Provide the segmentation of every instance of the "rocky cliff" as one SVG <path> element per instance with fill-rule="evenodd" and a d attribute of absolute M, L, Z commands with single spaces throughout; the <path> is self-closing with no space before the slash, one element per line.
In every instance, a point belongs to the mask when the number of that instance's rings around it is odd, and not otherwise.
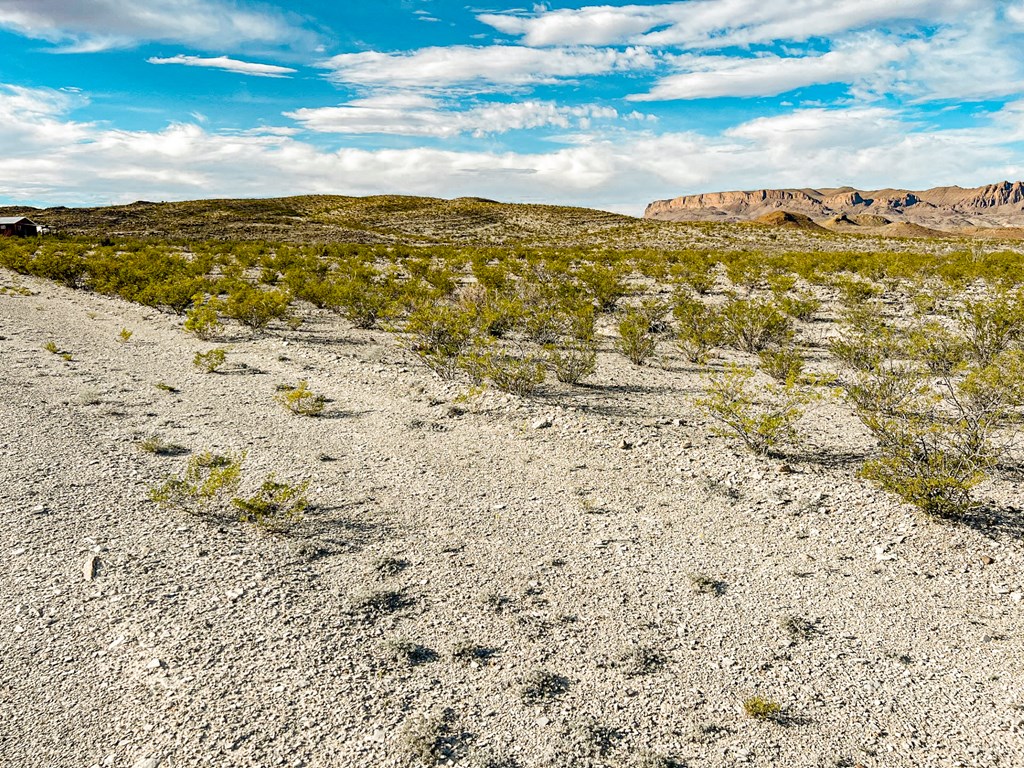
<path fill-rule="evenodd" d="M 876 220 L 880 217 L 890 222 L 916 224 L 939 230 L 952 230 L 964 227 L 1008 227 L 1024 226 L 1024 182 L 1005 181 L 974 188 L 948 186 L 919 191 L 900 189 L 860 190 L 850 187 L 815 189 L 767 189 L 697 194 L 652 202 L 645 211 L 645 218 L 682 221 L 697 220 L 742 221 L 753 220 L 779 210 L 801 214 L 824 226 L 835 226 L 838 221 L 846 226 L 866 226 L 858 223 Z"/>

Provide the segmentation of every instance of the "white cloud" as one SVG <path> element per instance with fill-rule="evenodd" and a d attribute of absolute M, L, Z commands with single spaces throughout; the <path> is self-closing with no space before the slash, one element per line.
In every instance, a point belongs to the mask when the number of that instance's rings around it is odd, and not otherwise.
<path fill-rule="evenodd" d="M 891 44 L 883 53 L 876 49 L 870 57 L 862 50 L 845 50 L 833 51 L 817 56 L 784 57 L 768 56 L 749 58 L 722 56 L 682 56 L 675 59 L 675 66 L 688 71 L 663 77 L 645 94 L 631 96 L 630 100 L 643 101 L 709 98 L 724 96 L 746 97 L 775 95 L 810 85 L 840 82 L 849 83 L 873 74 L 905 55 L 905 50 Z"/>
<path fill-rule="evenodd" d="M 284 114 L 310 130 L 325 133 L 352 134 L 385 134 L 449 138 L 462 134 L 471 134 L 477 137 L 517 130 L 551 127 L 566 129 L 573 127 L 587 128 L 594 119 L 609 120 L 619 118 L 616 109 L 595 105 L 561 106 L 549 101 L 531 100 L 509 103 L 485 103 L 466 109 L 458 110 L 439 100 L 413 94 L 386 94 L 352 101 L 337 107 L 299 109 Z"/>
<path fill-rule="evenodd" d="M 492 46 L 486 47 L 452 46 L 426 48 L 408 52 L 393 53 L 369 52 L 342 54 L 321 63 L 322 68 L 329 70 L 328 78 L 337 83 L 400 88 L 415 87 L 439 87 L 476 84 L 517 85 L 553 83 L 577 77 L 649 69 L 656 65 L 656 57 L 644 48 L 598 49 L 589 47 L 540 49 L 517 46 Z"/>
<path fill-rule="evenodd" d="M 476 195 L 511 201 L 538 201 L 623 209 L 637 214 L 652 199 L 708 190 L 787 186 L 832 186 L 846 183 L 867 188 L 893 185 L 920 188 L 949 183 L 972 185 L 1024 175 L 1011 143 L 1022 140 L 1022 102 L 1012 103 L 974 129 L 926 130 L 893 109 L 869 108 L 801 110 L 784 116 L 747 121 L 720 135 L 636 133 L 609 139 L 578 137 L 579 144 L 545 152 L 446 151 L 428 148 L 325 151 L 276 128 L 228 134 L 211 132 L 196 124 L 176 124 L 159 131 L 121 131 L 95 124 L 74 122 L 68 115 L 81 97 L 56 91 L 0 86 L 0 199 L 11 202 L 44 201 L 55 204 L 127 202 L 137 199 L 185 199 L 201 197 L 253 197 L 308 193 L 366 194 L 403 193 L 445 196 Z"/>
<path fill-rule="evenodd" d="M 286 77 L 290 74 L 295 73 L 296 69 L 280 66 L 249 62 L 234 59 L 223 56 L 206 58 L 189 55 L 178 55 L 166 58 L 154 57 L 147 59 L 148 63 L 159 65 L 176 64 L 188 66 L 210 68 L 252 76 L 276 78 Z"/>
<path fill-rule="evenodd" d="M 288 15 L 268 9 L 246 9 L 247 4 L 236 0 L 89 0 L 0 0 L 0 27 L 28 37 L 63 44 L 65 52 L 91 52 L 134 45 L 146 41 L 177 42 L 208 49 L 234 49 L 243 44 L 279 45 L 313 41 L 313 35 L 299 26 Z"/>
<path fill-rule="evenodd" d="M 790 0 L 784 3 L 761 0 L 689 0 L 658 5 L 589 6 L 578 9 L 542 10 L 529 14 L 480 14 L 477 19 L 504 33 L 522 38 L 522 42 L 532 46 L 637 44 L 655 46 L 681 46 L 691 48 L 717 48 L 785 40 L 806 40 L 812 37 L 826 37 L 852 30 L 872 28 L 881 24 L 900 21 L 918 21 L 929 25 L 956 20 L 993 5 L 993 0 L 859 0 L 855 2 L 837 2 L 833 0 Z"/>

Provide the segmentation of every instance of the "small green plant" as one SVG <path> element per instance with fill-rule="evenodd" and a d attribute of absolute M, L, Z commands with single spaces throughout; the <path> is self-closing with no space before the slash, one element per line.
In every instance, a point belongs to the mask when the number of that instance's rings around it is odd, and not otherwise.
<path fill-rule="evenodd" d="M 642 366 L 654 355 L 657 345 L 657 336 L 652 330 L 654 309 L 645 305 L 640 307 L 628 307 L 617 327 L 618 337 L 615 342 L 616 349 L 635 365 Z"/>
<path fill-rule="evenodd" d="M 133 331 L 126 328 L 122 328 L 118 335 L 119 341 L 122 343 L 127 343 L 131 339 L 133 335 Z"/>
<path fill-rule="evenodd" d="M 496 352 L 484 345 L 463 356 L 460 365 L 477 381 L 488 381 L 498 390 L 524 397 L 531 395 L 545 379 L 546 371 L 543 361 L 534 355 L 526 353 L 515 354 L 504 352 Z"/>
<path fill-rule="evenodd" d="M 193 364 L 196 368 L 204 371 L 207 373 L 214 373 L 225 364 L 227 352 L 222 348 L 215 348 L 203 353 L 197 352 L 193 359 Z"/>
<path fill-rule="evenodd" d="M 297 386 L 284 388 L 274 397 L 285 409 L 295 415 L 313 417 L 321 415 L 326 403 L 326 397 L 310 390 L 306 380 L 300 380 Z"/>
<path fill-rule="evenodd" d="M 778 382 L 785 384 L 795 382 L 800 378 L 804 368 L 804 360 L 799 350 L 793 345 L 783 347 L 762 349 L 758 353 L 762 370 Z"/>
<path fill-rule="evenodd" d="M 567 341 L 562 345 L 548 347 L 547 358 L 555 373 L 556 377 L 560 382 L 575 385 L 596 372 L 597 364 L 596 346 L 593 341 L 572 339 Z"/>
<path fill-rule="evenodd" d="M 159 390 L 166 392 L 170 394 L 176 394 L 180 392 L 179 389 L 171 385 L 161 381 L 154 384 L 154 387 Z"/>
<path fill-rule="evenodd" d="M 725 335 L 731 345 L 745 352 L 754 353 L 773 345 L 782 345 L 792 337 L 792 321 L 770 300 L 756 298 L 746 299 L 731 298 L 722 309 L 722 319 Z"/>
<path fill-rule="evenodd" d="M 685 293 L 681 293 L 676 296 L 673 308 L 673 313 L 678 325 L 677 343 L 683 353 L 691 363 L 700 364 L 706 363 L 712 350 L 723 342 L 725 338 L 721 315 L 715 308 Z"/>
<path fill-rule="evenodd" d="M 59 347 L 52 340 L 47 342 L 43 345 L 43 349 L 53 354 L 57 355 L 61 354 Z"/>
<path fill-rule="evenodd" d="M 277 482 L 272 473 L 262 484 L 257 492 L 247 498 L 236 497 L 231 499 L 231 504 L 238 510 L 240 522 L 250 523 L 267 530 L 283 530 L 287 525 L 300 521 L 308 505 L 306 494 L 308 487 L 308 481 L 297 485 Z"/>
<path fill-rule="evenodd" d="M 158 435 L 152 435 L 141 440 L 137 443 L 138 447 L 145 452 L 156 455 L 167 456 L 179 455 L 188 451 L 184 447 L 167 441 Z"/>
<path fill-rule="evenodd" d="M 192 307 L 187 311 L 184 326 L 185 331 L 194 334 L 198 339 L 209 340 L 214 338 L 223 332 L 223 325 L 220 320 L 219 315 L 222 304 L 216 297 L 207 297 L 201 294 L 193 297 L 192 302 Z"/>
<path fill-rule="evenodd" d="M 723 373 L 711 376 L 707 380 L 707 394 L 694 400 L 695 404 L 722 427 L 715 430 L 718 434 L 738 438 L 754 453 L 768 455 L 782 444 L 796 442 L 799 436 L 795 426 L 812 398 L 791 381 L 784 386 L 768 386 L 758 388 L 762 398 L 757 400 L 752 389 L 752 381 L 755 375 L 752 369 L 731 364 Z"/>
<path fill-rule="evenodd" d="M 193 514 L 206 514 L 215 515 L 224 509 L 240 483 L 242 463 L 246 453 L 235 456 L 226 456 L 205 452 L 191 458 L 183 475 L 176 478 L 172 477 L 150 490 L 150 499 L 160 506 L 173 508 Z"/>
<path fill-rule="evenodd" d="M 780 704 L 760 696 L 753 696 L 743 700 L 743 710 L 751 718 L 764 721 L 777 719 L 781 713 L 782 709 Z"/>

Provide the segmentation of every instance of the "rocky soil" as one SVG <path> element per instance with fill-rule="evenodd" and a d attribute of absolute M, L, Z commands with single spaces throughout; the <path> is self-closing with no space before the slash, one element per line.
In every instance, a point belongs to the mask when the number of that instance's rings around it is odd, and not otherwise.
<path fill-rule="evenodd" d="M 700 376 L 666 346 L 656 364 L 636 369 L 606 348 L 590 387 L 548 384 L 539 397 L 524 401 L 491 394 L 457 403 L 462 386 L 438 382 L 392 338 L 311 311 L 303 327 L 230 341 L 227 373 L 201 374 L 191 358 L 211 346 L 184 334 L 176 317 L 0 272 L 0 308 L 0 762 L 24 768 L 88 766 L 416 766 L 432 760 L 467 766 L 1024 766 L 1024 550 L 1019 516 L 954 525 L 925 520 L 855 475 L 869 442 L 840 404 L 821 404 L 807 421 L 808 445 L 786 459 L 755 459 L 710 432 L 691 404 Z M 225 517 L 208 519 L 159 508 L 147 499 L 150 487 L 185 468 L 189 454 L 157 457 L 137 445 L 155 433 L 192 451 L 246 452 L 244 486 L 250 490 L 271 472 L 289 482 L 309 481 L 312 507 L 294 531 L 273 534 Z M 331 399 L 321 418 L 294 417 L 274 402 L 275 386 L 301 379 Z M 1019 479 L 1006 475 L 981 490 L 995 508 L 1020 502 Z M 755 695 L 781 706 L 778 716 L 760 721 L 743 713 L 743 702 Z M 42 349 L 49 340 L 72 360 Z"/>

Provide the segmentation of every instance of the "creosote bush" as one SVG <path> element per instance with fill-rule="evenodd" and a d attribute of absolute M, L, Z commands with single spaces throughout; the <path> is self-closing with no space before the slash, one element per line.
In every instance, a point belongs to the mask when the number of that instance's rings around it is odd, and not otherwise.
<path fill-rule="evenodd" d="M 193 366 L 207 373 L 214 373 L 225 364 L 226 360 L 227 352 L 224 348 L 214 348 L 204 353 L 197 352 L 193 359 Z"/>
<path fill-rule="evenodd" d="M 726 338 L 731 345 L 745 352 L 754 353 L 773 345 L 782 345 L 792 337 L 792 324 L 790 318 L 785 315 L 773 301 L 759 298 L 741 299 L 734 297 L 727 302 L 722 310 L 722 322 Z"/>
<path fill-rule="evenodd" d="M 223 325 L 219 318 L 221 303 L 216 297 L 207 297 L 200 294 L 193 297 L 192 302 L 192 307 L 187 311 L 184 326 L 185 331 L 192 333 L 198 338 L 204 340 L 211 340 L 223 332 Z"/>
<path fill-rule="evenodd" d="M 691 363 L 700 364 L 706 363 L 712 350 L 723 343 L 725 335 L 721 314 L 717 309 L 681 291 L 675 298 L 673 314 L 677 323 L 678 331 L 676 341 L 682 352 Z"/>
<path fill-rule="evenodd" d="M 182 477 L 170 478 L 150 490 L 150 499 L 159 505 L 194 514 L 216 515 L 225 508 L 238 487 L 241 479 L 241 466 L 246 454 L 224 456 L 206 452 L 191 457 Z"/>
<path fill-rule="evenodd" d="M 772 720 L 778 718 L 782 710 L 781 705 L 776 702 L 767 699 L 760 696 L 753 696 L 744 700 L 743 705 L 744 712 L 750 717 L 759 720 Z"/>
<path fill-rule="evenodd" d="M 295 415 L 311 417 L 322 415 L 326 402 L 326 397 L 310 390 L 306 380 L 300 380 L 297 386 L 287 386 L 283 388 L 275 395 L 275 399 L 287 410 Z"/>
<path fill-rule="evenodd" d="M 617 326 L 618 336 L 615 342 L 616 349 L 635 365 L 642 366 L 653 356 L 656 350 L 658 340 L 651 323 L 656 322 L 664 311 L 664 306 L 659 303 L 649 303 L 641 306 L 627 308 Z"/>
<path fill-rule="evenodd" d="M 812 398 L 792 381 L 783 386 L 766 385 L 755 390 L 753 386 L 754 370 L 731 364 L 724 372 L 709 376 L 706 381 L 706 394 L 694 400 L 695 405 L 721 426 L 714 429 L 719 434 L 740 439 L 753 453 L 768 455 L 782 445 L 796 443 L 799 435 L 795 426 Z"/>
<path fill-rule="evenodd" d="M 308 482 L 295 485 L 278 482 L 272 473 L 264 481 L 257 492 L 246 498 L 235 497 L 231 499 L 231 504 L 238 510 L 239 520 L 269 530 L 283 530 L 287 525 L 300 521 L 308 505 L 306 494 Z"/>

